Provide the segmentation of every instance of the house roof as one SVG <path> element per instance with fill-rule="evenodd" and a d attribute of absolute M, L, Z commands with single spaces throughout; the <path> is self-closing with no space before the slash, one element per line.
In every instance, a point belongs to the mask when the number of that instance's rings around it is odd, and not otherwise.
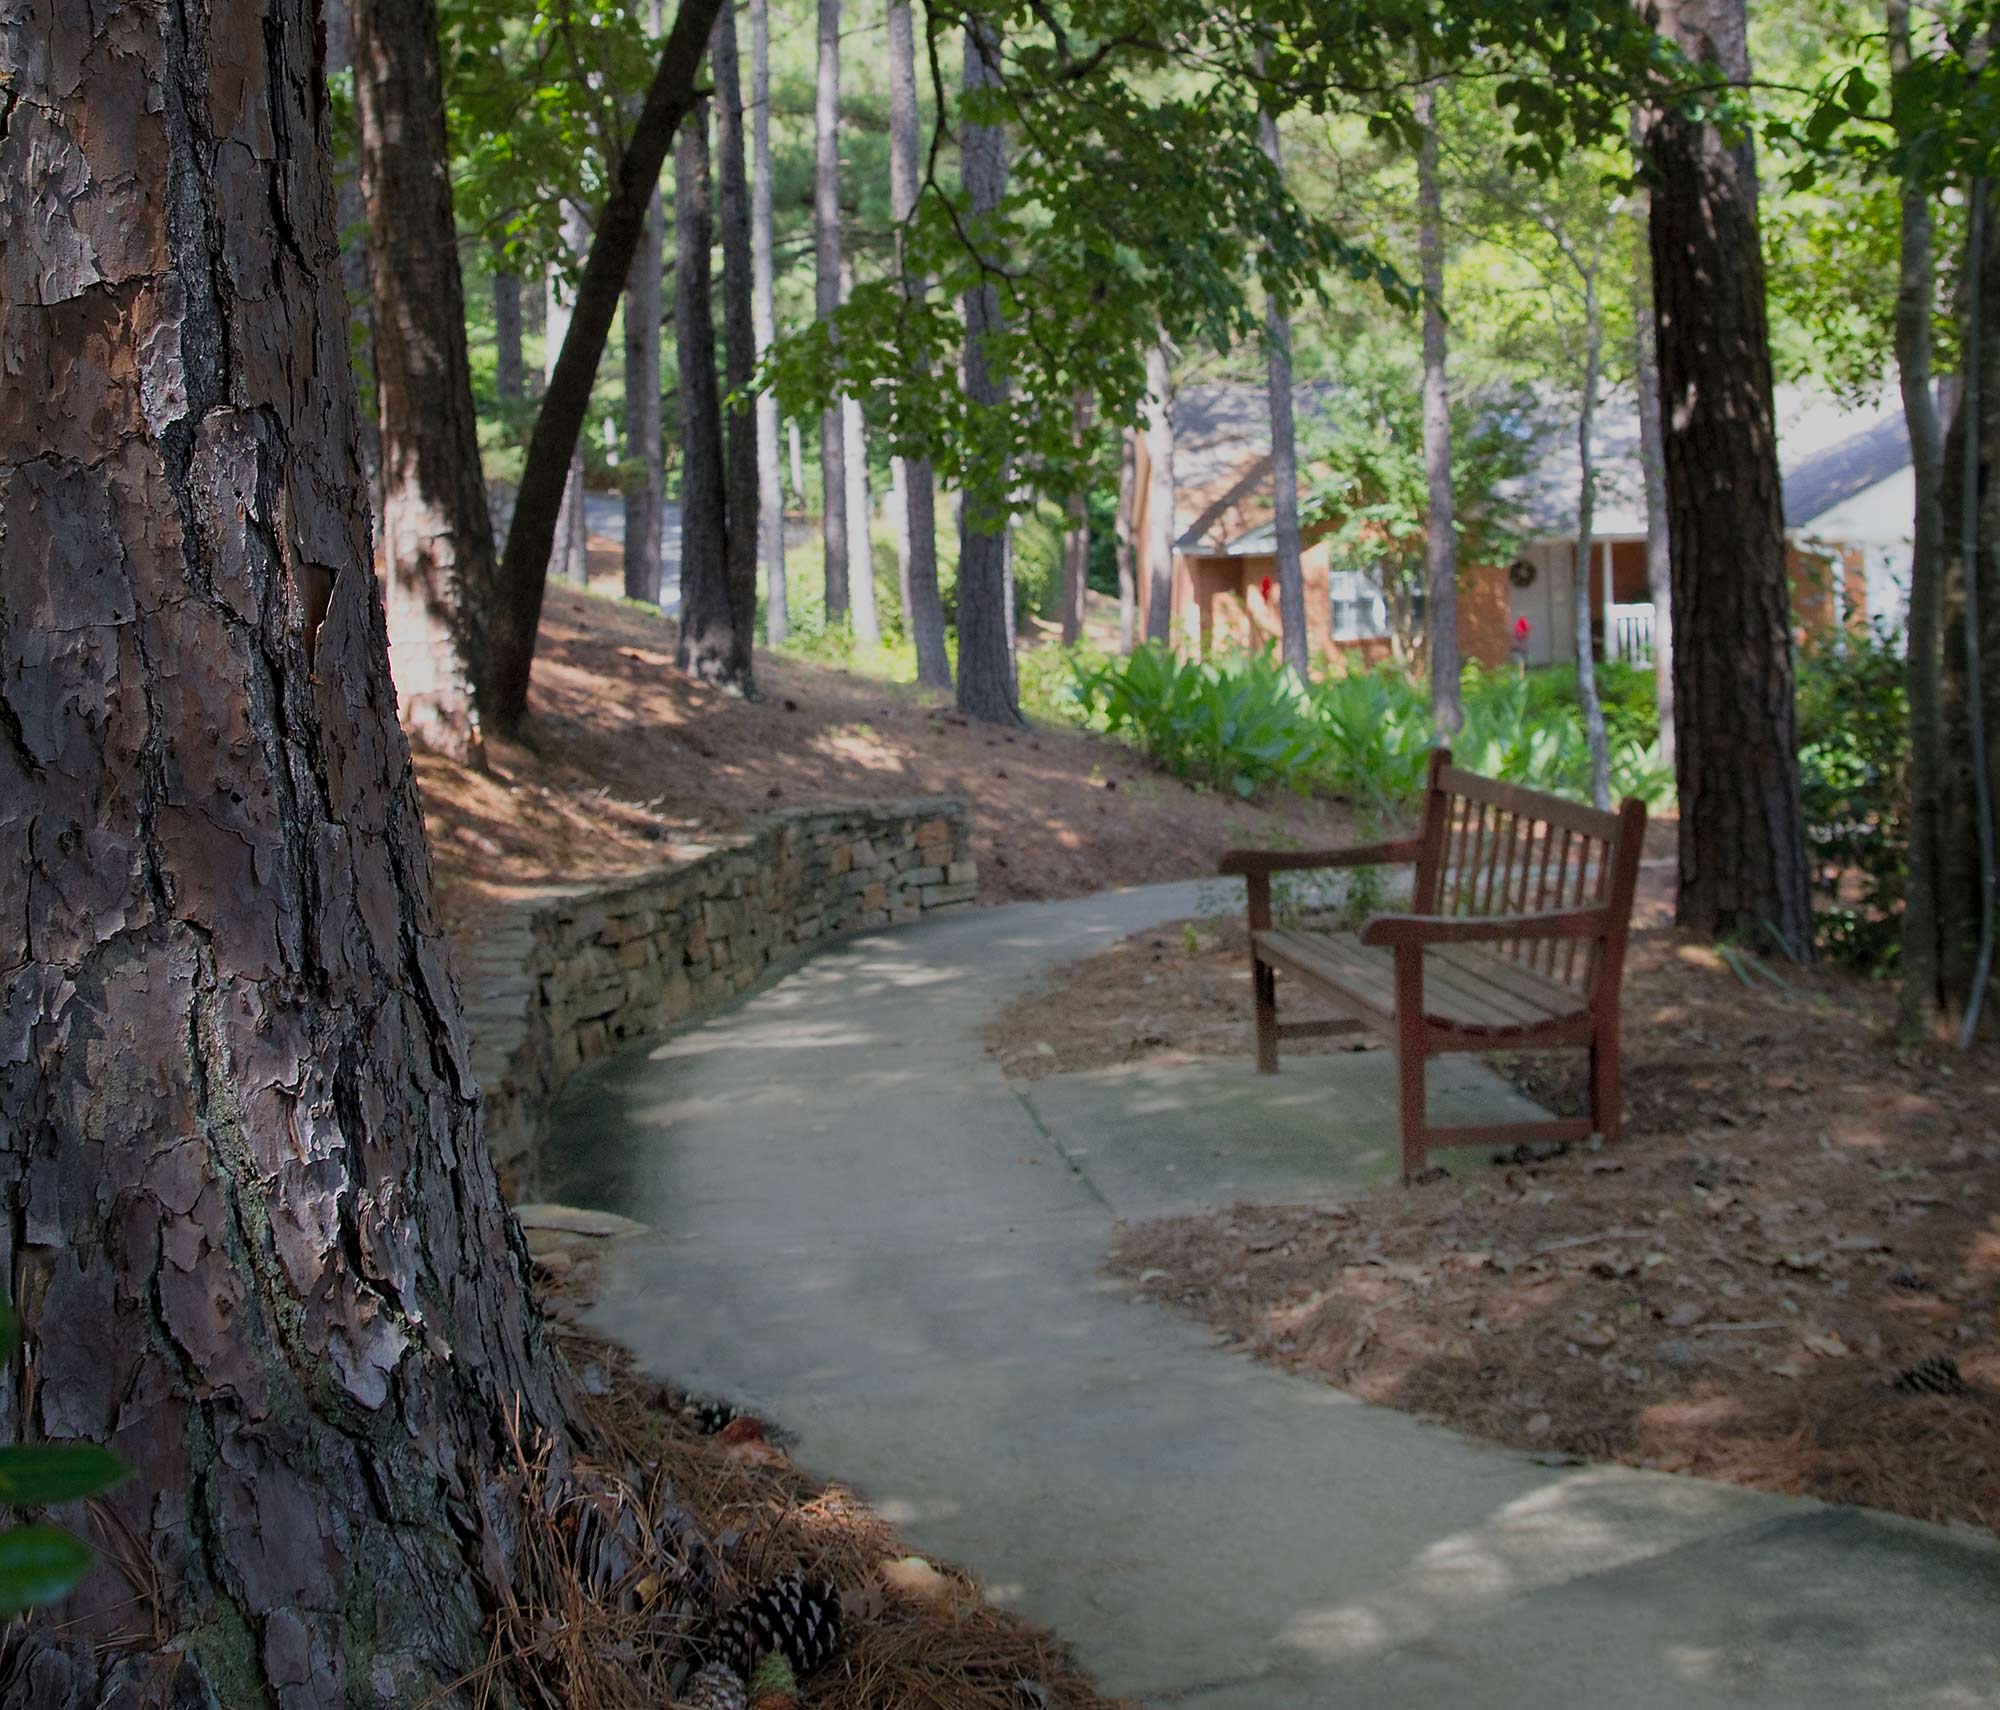
<path fill-rule="evenodd" d="M 1174 400 L 1177 551 L 1248 556 L 1275 550 L 1270 513 L 1271 453 L 1266 389 L 1250 384 L 1209 384 L 1184 388 Z M 1908 440 L 1899 401 L 1892 391 L 1856 409 L 1801 387 L 1780 387 L 1777 396 L 1785 526 L 1799 530 L 1903 470 L 1909 463 Z M 1636 406 L 1631 398 L 1612 396 L 1599 407 L 1592 432 L 1598 477 L 1592 530 L 1600 538 L 1643 537 L 1646 525 Z M 1514 484 L 1523 530 L 1544 538 L 1568 538 L 1575 530 L 1579 492 L 1574 413 L 1550 410 L 1542 459 Z M 1295 387 L 1295 413 L 1301 422 L 1324 414 L 1336 388 L 1328 381 Z"/>

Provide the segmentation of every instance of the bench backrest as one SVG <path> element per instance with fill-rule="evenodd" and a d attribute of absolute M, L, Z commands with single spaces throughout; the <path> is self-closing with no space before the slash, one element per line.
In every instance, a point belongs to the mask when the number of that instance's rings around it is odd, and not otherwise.
<path fill-rule="evenodd" d="M 1459 769 L 1442 747 L 1432 757 L 1413 905 L 1419 913 L 1487 916 L 1607 905 L 1613 919 L 1603 942 L 1549 939 L 1517 941 L 1500 946 L 1500 953 L 1543 975 L 1588 994 L 1602 976 L 1615 981 L 1620 975 L 1646 821 L 1644 804 L 1630 797 L 1613 813 Z"/>

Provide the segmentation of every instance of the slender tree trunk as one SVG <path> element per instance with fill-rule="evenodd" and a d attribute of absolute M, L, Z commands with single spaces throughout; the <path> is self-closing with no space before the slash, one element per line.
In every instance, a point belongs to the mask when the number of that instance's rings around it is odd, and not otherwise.
<path fill-rule="evenodd" d="M 510 1428 L 566 1439 L 558 1359 L 533 1330 L 524 1257 L 489 1161 L 447 947 L 431 905 L 430 855 L 394 696 L 359 453 L 314 7 L 301 0 L 218 0 L 209 7 L 10 13 L 0 23 L 9 121 L 0 140 L 0 231 L 36 236 L 0 261 L 0 347 L 9 352 L 0 469 L 0 909 L 13 925 L 0 1062 L 0 1270 L 27 1326 L 23 1362 L 0 1387 L 0 1438 L 109 1443 L 135 1475 L 91 1507 L 100 1560 L 58 1612 L 9 1626 L 0 1663 L 12 1704 L 325 1706 L 439 1701 L 490 1654 L 484 1613 L 507 1595 L 514 1524 L 485 1473 L 502 1462 Z"/>
<path fill-rule="evenodd" d="M 1906 684 L 1910 723 L 1908 866 L 1902 934 L 1901 1006 L 1904 1023 L 1911 1031 L 1936 1032 L 1945 1012 L 1939 934 L 1939 864 L 1944 762 L 1941 716 L 1942 547 L 1945 520 L 1941 511 L 1941 429 L 1933 390 L 1932 327 L 1936 288 L 1932 221 L 1928 196 L 1920 186 L 1907 183 L 1900 192 L 1900 249 L 1894 339 L 1902 402 L 1911 449 L 1915 494 L 1906 647 Z M 1911 59 L 1909 0 L 1888 0 L 1885 7 L 1893 102 L 1905 102 Z"/>
<path fill-rule="evenodd" d="M 1754 162 L 1747 142 L 1732 147 L 1717 129 L 1681 109 L 1653 115 L 1645 143 L 1654 175 L 1650 230 L 1658 329 L 1671 549 L 1677 772 L 1680 808 L 1679 921 L 1697 932 L 1734 935 L 1769 948 L 1773 933 L 1793 956 L 1812 954 L 1812 922 L 1796 751 L 1789 602 Z M 1733 81 L 1749 76 L 1742 0 L 1663 0 L 1660 27 L 1698 62 L 1714 63 Z"/>
<path fill-rule="evenodd" d="M 831 320 L 839 307 L 842 224 L 839 197 L 839 130 L 840 108 L 839 40 L 841 0 L 817 0 L 818 52 L 816 80 L 814 209 L 815 309 L 818 319 Z M 844 420 L 841 400 L 835 399 L 823 413 L 821 422 L 822 518 L 826 616 L 829 626 L 848 616 L 850 552 Z"/>
<path fill-rule="evenodd" d="M 880 630 L 874 572 L 865 421 L 858 401 L 850 396 L 841 399 L 844 469 L 849 543 L 849 595 L 852 627 L 856 639 L 869 646 L 880 642 Z M 844 304 L 852 288 L 852 264 L 843 258 L 840 271 L 841 300 Z"/>
<path fill-rule="evenodd" d="M 521 281 L 517 274 L 502 267 L 494 273 L 492 287 L 496 334 L 496 391 L 503 400 L 517 403 L 525 397 L 525 370 L 523 354 L 523 323 Z"/>
<path fill-rule="evenodd" d="M 486 678 L 494 689 L 482 711 L 490 726 L 511 734 L 525 717 L 534 648 L 566 474 L 584 422 L 597 369 L 640 238 L 642 223 L 681 118 L 696 99 L 695 81 L 708 36 L 723 0 L 680 0 L 650 87 L 594 226 L 594 240 L 531 436 L 501 566 Z"/>
<path fill-rule="evenodd" d="M 1424 299 L 1422 326 L 1422 430 L 1428 494 L 1425 537 L 1428 648 L 1433 722 L 1441 738 L 1450 738 L 1462 726 L 1461 661 L 1457 630 L 1456 548 L 1446 330 L 1443 303 L 1444 251 L 1435 110 L 1435 84 L 1426 83 L 1416 93 L 1413 112 L 1424 135 L 1418 157 L 1419 246 L 1420 278 Z"/>
<path fill-rule="evenodd" d="M 745 160 L 744 115 L 734 3 L 725 5 L 716 23 L 712 58 L 718 113 L 718 168 L 720 235 L 724 266 L 722 294 L 726 389 L 733 397 L 748 398 L 756 366 L 756 349 L 750 201 Z M 754 409 L 746 402 L 732 408 L 725 423 L 725 464 L 726 574 L 729 612 L 740 669 L 732 682 L 746 693 L 754 693 L 753 662 L 758 561 L 759 483 L 759 441 Z"/>
<path fill-rule="evenodd" d="M 1137 585 L 1136 562 L 1137 543 L 1134 522 L 1137 494 L 1136 468 L 1138 433 L 1128 428 L 1121 434 L 1117 505 L 1114 523 L 1120 606 L 1120 650 L 1128 656 L 1133 650 L 1136 638 Z"/>
<path fill-rule="evenodd" d="M 1014 680 L 1006 530 L 976 526 L 972 511 L 964 512 L 957 590 L 959 653 L 957 704 L 962 712 L 990 723 L 1021 723 Z M 974 239 L 979 241 L 984 218 L 998 208 L 1005 194 L 1007 165 L 1004 129 L 996 125 L 968 122 L 961 125 L 961 177 L 969 199 Z M 988 281 L 965 293 L 965 391 L 972 408 L 993 408 L 1006 402 L 1006 385 L 991 372 L 986 341 L 1003 328 L 997 286 Z M 965 27 L 963 85 L 969 95 L 998 84 L 999 38 L 993 23 L 978 14 L 970 14 Z"/>
<path fill-rule="evenodd" d="M 801 424 L 793 418 L 787 424 L 790 471 L 792 491 L 802 507 L 806 497 Z"/>
<path fill-rule="evenodd" d="M 1173 559 L 1176 539 L 1174 445 L 1169 357 L 1163 332 L 1149 347 L 1146 355 L 1148 388 L 1146 437 L 1149 456 L 1148 523 L 1148 593 L 1145 631 L 1150 642 L 1169 643 L 1172 632 Z"/>
<path fill-rule="evenodd" d="M 1271 297 L 1266 308 L 1267 376 L 1273 459 L 1275 546 L 1284 662 L 1304 681 L 1310 671 L 1297 488 L 1298 484 L 1294 424 L 1290 324 L 1283 302 Z M 1275 119 L 1269 111 L 1259 110 L 1259 128 L 1261 147 L 1275 170 L 1282 171 L 1280 141 Z"/>
<path fill-rule="evenodd" d="M 755 348 L 760 361 L 776 337 L 773 250 L 772 161 L 770 133 L 770 49 L 769 0 L 750 0 L 752 43 L 752 139 L 754 178 L 751 224 Z M 778 408 L 775 393 L 761 391 L 756 402 L 757 458 L 760 498 L 759 542 L 764 571 L 767 645 L 782 645 L 789 632 L 788 590 L 785 567 L 785 523 Z"/>
<path fill-rule="evenodd" d="M 908 462 L 898 459 L 908 551 L 902 568 L 906 584 L 904 621 L 916 648 L 918 681 L 949 690 L 952 681 L 937 567 L 934 469 L 928 458 Z M 909 0 L 888 0 L 887 19 L 890 68 L 891 186 L 892 214 L 898 225 L 897 254 L 906 290 L 920 297 L 927 282 L 909 278 L 902 266 L 903 228 L 913 214 L 919 195 L 919 127 L 912 14 Z"/>
<path fill-rule="evenodd" d="M 1632 277 L 1635 381 L 1639 431 L 1639 453 L 1646 510 L 1646 563 L 1653 614 L 1653 645 L 1656 701 L 1662 758 L 1671 767 L 1675 756 L 1670 534 L 1653 287 L 1647 246 L 1650 217 L 1650 193 L 1642 183 L 1633 190 L 1632 211 L 1640 239 Z M 1633 115 L 1634 153 L 1640 152 L 1639 116 Z"/>
<path fill-rule="evenodd" d="M 587 532 L 585 513 L 584 459 L 580 439 L 573 441 L 557 514 L 552 547 L 554 554 L 553 570 L 560 578 L 584 586 L 588 581 Z M 552 267 L 548 273 L 545 321 L 545 360 L 547 377 L 552 384 L 554 368 L 572 320 L 572 290 L 558 270 Z M 564 244 L 577 259 L 587 254 L 589 238 L 581 211 L 570 205 L 563 213 Z"/>
<path fill-rule="evenodd" d="M 336 209 L 342 260 L 342 275 L 353 335 L 350 345 L 360 383 L 358 407 L 363 463 L 379 519 L 381 462 L 380 430 L 374 403 L 373 309 L 366 206 L 356 157 L 337 153 L 334 159 Z M 323 8 L 327 76 L 353 68 L 353 0 L 328 0 Z"/>
<path fill-rule="evenodd" d="M 661 596 L 661 536 L 664 489 L 660 371 L 665 211 L 657 183 L 650 197 L 624 298 L 624 466 L 622 483 L 624 518 L 623 565 L 624 591 L 628 599 L 657 603 Z M 664 26 L 660 0 L 654 0 L 652 24 L 656 33 Z"/>
<path fill-rule="evenodd" d="M 726 482 L 711 302 L 710 258 L 713 240 L 707 105 L 704 100 L 685 118 L 676 142 L 674 212 L 676 236 L 675 313 L 683 446 L 681 604 L 676 663 L 687 674 L 724 687 L 741 689 L 748 681 L 749 660 L 740 652 L 730 598 Z"/>
<path fill-rule="evenodd" d="M 1967 218 L 1981 235 L 1969 245 L 1964 268 L 1961 379 L 1941 457 L 1941 605 L 1939 726 L 1941 731 L 1937 860 L 1938 985 L 1946 1018 L 1957 1035 L 1980 984 L 1982 930 L 1995 899 L 1989 887 L 1994 801 L 2000 801 L 2000 220 L 1995 220 L 1990 187 L 1977 186 Z M 1989 983 L 1981 1005 L 1987 1035 L 2000 1025 L 2000 994 Z M 1968 486 L 1973 499 L 1971 551 L 1966 550 Z"/>
<path fill-rule="evenodd" d="M 1090 539 L 1088 512 L 1088 492 L 1081 487 L 1068 498 L 1068 526 L 1064 538 L 1064 573 L 1061 609 L 1062 640 L 1065 645 L 1074 646 L 1081 637 L 1085 617 Z M 1091 393 L 1079 388 L 1073 396 L 1073 439 L 1080 449 L 1085 443 L 1091 424 Z"/>
<path fill-rule="evenodd" d="M 1600 376 L 1603 332 L 1595 269 L 1583 273 L 1585 362 L 1578 426 L 1579 507 L 1575 572 L 1573 577 L 1578 690 L 1591 764 L 1592 801 L 1600 810 L 1610 807 L 1608 739 L 1596 678 L 1590 619 L 1590 576 L 1593 553 L 1596 470 L 1593 441 L 1597 389 Z M 1607 643 L 1611 632 L 1611 609 L 1607 598 L 1604 614 Z"/>
<path fill-rule="evenodd" d="M 449 757 L 476 763 L 482 754 L 470 668 L 485 655 L 479 628 L 496 572 L 491 525 L 479 454 L 452 204 L 434 0 L 355 0 L 353 30 L 359 174 L 367 208 L 381 448 L 384 590 L 400 714 L 412 739 Z"/>

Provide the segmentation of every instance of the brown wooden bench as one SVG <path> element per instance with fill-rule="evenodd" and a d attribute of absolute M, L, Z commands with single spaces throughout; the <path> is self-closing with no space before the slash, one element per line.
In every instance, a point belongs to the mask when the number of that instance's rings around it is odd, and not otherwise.
<path fill-rule="evenodd" d="M 1281 1039 L 1371 1031 L 1387 1039 L 1397 1052 L 1404 1180 L 1424 1171 L 1428 1148 L 1493 1143 L 1574 1141 L 1595 1133 L 1615 1140 L 1620 1128 L 1619 1009 L 1622 968 L 1647 812 L 1635 798 L 1609 813 L 1458 769 L 1442 748 L 1433 754 L 1421 830 L 1413 838 L 1334 851 L 1230 851 L 1219 870 L 1246 878 L 1255 1010 L 1255 1055 L 1259 1071 L 1276 1073 Z M 1426 1121 L 1425 1063 L 1439 1053 L 1582 1047 L 1590 1057 L 1590 1115 L 1586 1118 L 1436 1128 Z M 1376 915 L 1353 934 L 1283 928 L 1272 920 L 1272 874 L 1284 871 L 1408 863 L 1416 865 L 1410 913 Z M 1279 972 L 1343 1012 L 1338 1018 L 1280 1023 L 1276 1004 Z"/>

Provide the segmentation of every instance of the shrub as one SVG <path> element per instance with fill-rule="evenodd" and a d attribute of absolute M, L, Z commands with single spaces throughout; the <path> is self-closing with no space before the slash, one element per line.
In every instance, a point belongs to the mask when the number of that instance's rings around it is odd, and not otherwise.
<path fill-rule="evenodd" d="M 1908 714 L 1903 662 L 1895 640 L 1879 629 L 1800 659 L 1796 682 L 1801 791 L 1816 895 L 1815 935 L 1819 951 L 1830 959 L 1874 974 L 1895 967 L 1908 868 Z"/>

